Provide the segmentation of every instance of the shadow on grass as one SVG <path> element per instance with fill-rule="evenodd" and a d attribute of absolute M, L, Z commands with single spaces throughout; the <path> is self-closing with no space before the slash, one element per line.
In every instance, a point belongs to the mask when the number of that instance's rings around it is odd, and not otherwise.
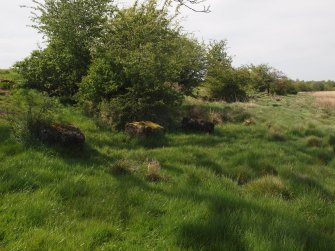
<path fill-rule="evenodd" d="M 253 203 L 227 197 L 211 196 L 201 196 L 197 199 L 205 200 L 209 203 L 210 213 L 205 219 L 200 219 L 196 222 L 182 223 L 178 238 L 178 243 L 182 248 L 196 250 L 248 250 L 258 248 L 263 245 L 264 250 L 295 250 L 299 249 L 308 250 L 334 250 L 335 247 L 334 240 L 330 235 L 323 233 L 301 219 L 297 219 L 289 215 L 274 210 L 259 206 Z M 197 196 L 192 195 L 193 198 Z"/>
<path fill-rule="evenodd" d="M 131 137 L 127 134 L 123 132 L 118 132 L 105 129 L 102 132 L 101 129 L 94 130 L 90 129 L 91 130 L 85 131 L 91 136 L 87 138 L 88 143 L 98 147 L 107 147 L 120 149 L 127 150 L 134 150 L 142 147 L 143 148 L 149 149 L 165 147 L 169 146 L 169 141 L 166 135 L 154 135 L 144 138 Z"/>
<path fill-rule="evenodd" d="M 305 175 L 293 174 L 289 177 L 288 177 L 294 184 L 298 184 L 299 185 L 305 189 L 309 190 L 313 190 L 320 194 L 323 199 L 330 201 L 334 201 L 335 199 L 335 195 L 324 187 L 324 186 L 314 179 Z"/>
<path fill-rule="evenodd" d="M 10 134 L 11 130 L 9 126 L 0 126 L 0 142 L 4 142 L 6 140 L 10 138 Z"/>
<path fill-rule="evenodd" d="M 240 198 L 233 194 L 214 194 L 186 189 L 178 189 L 178 191 L 170 192 L 157 186 L 151 185 L 139 178 L 134 176 L 126 176 L 119 179 L 120 189 L 125 196 L 119 198 L 120 202 L 120 218 L 126 227 L 131 217 L 129 210 L 139 203 L 128 197 L 128 189 L 131 187 L 138 187 L 147 194 L 159 194 L 170 199 L 177 200 L 181 200 L 187 203 L 195 203 L 206 204 L 208 209 L 201 217 L 190 220 L 182 221 L 178 227 L 179 231 L 175 232 L 177 244 L 182 250 L 245 250 L 256 249 L 262 247 L 266 250 L 335 250 L 335 244 L 334 239 L 330 234 L 326 233 L 318 227 L 305 221 L 302 217 L 293 216 L 290 212 L 286 212 Z"/>

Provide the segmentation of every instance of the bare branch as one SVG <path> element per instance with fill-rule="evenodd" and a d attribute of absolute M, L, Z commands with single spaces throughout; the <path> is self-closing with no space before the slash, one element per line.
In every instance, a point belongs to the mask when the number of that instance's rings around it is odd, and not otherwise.
<path fill-rule="evenodd" d="M 208 6 L 203 5 L 203 8 L 204 9 L 200 10 L 195 7 L 194 6 L 204 2 L 207 0 L 174 0 L 177 1 L 180 5 L 184 6 L 189 9 L 195 12 L 199 12 L 206 13 L 212 12 L 210 10 L 210 5 L 206 5 Z"/>

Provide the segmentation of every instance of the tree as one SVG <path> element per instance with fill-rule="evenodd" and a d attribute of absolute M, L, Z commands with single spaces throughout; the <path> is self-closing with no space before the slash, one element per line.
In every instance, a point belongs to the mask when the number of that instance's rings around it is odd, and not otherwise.
<path fill-rule="evenodd" d="M 135 3 L 133 7 L 118 11 L 113 19 L 108 22 L 106 35 L 101 40 L 100 44 L 95 48 L 95 59 L 90 68 L 87 76 L 82 82 L 79 95 L 82 101 L 91 101 L 100 111 L 105 106 L 114 126 L 120 129 L 124 127 L 125 123 L 135 120 L 152 120 L 165 124 L 170 122 L 174 112 L 180 106 L 184 94 L 191 91 L 202 80 L 204 72 L 202 48 L 195 40 L 189 39 L 180 32 L 180 27 L 169 14 L 167 5 L 159 9 L 155 0 L 150 0 L 142 4 Z"/>
<path fill-rule="evenodd" d="M 214 42 L 209 45 L 207 56 L 207 76 L 204 83 L 208 90 L 211 97 L 217 99 L 224 100 L 230 102 L 243 101 L 247 99 L 246 88 L 250 78 L 248 70 L 242 67 L 235 69 L 232 65 L 232 57 L 228 55 L 227 50 L 227 41 L 220 41 L 218 42 Z"/>
<path fill-rule="evenodd" d="M 115 8 L 112 4 L 113 0 L 46 0 L 42 3 L 36 0 L 32 0 L 35 6 L 31 7 L 33 10 L 32 22 L 36 23 L 32 26 L 44 35 L 48 42 L 56 41 L 64 44 L 72 51 L 79 51 L 78 54 L 89 50 L 96 39 L 101 37 L 104 30 L 104 26 L 107 20 L 112 14 Z"/>
<path fill-rule="evenodd" d="M 276 76 L 273 68 L 266 64 L 262 64 L 260 65 L 256 65 L 258 66 L 252 65 L 250 66 L 251 74 L 252 77 L 255 90 L 259 92 L 263 92 L 266 91 L 269 95 L 271 91 L 271 86 L 275 81 Z"/>
<path fill-rule="evenodd" d="M 66 95 L 70 97 L 76 93 L 82 78 L 86 73 L 92 59 L 91 52 L 92 47 L 103 35 L 106 22 L 113 12 L 112 0 L 46 0 L 42 2 L 34 0 L 33 15 L 34 26 L 46 39 L 47 45 L 46 49 L 34 52 L 31 56 L 16 65 L 19 70 L 25 79 L 26 83 L 40 90 L 45 90 L 51 95 L 61 96 Z"/>
<path fill-rule="evenodd" d="M 261 92 L 266 91 L 268 95 L 273 94 L 281 95 L 292 94 L 297 94 L 297 90 L 293 83 L 293 81 L 288 78 L 283 72 L 276 69 L 265 64 L 260 65 L 256 66 L 253 65 L 249 67 L 251 73 L 253 86 L 256 91 Z"/>

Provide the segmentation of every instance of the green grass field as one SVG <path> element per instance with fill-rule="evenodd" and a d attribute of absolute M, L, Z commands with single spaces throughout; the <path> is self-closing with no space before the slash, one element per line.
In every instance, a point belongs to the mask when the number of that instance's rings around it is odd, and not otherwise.
<path fill-rule="evenodd" d="M 27 145 L 17 142 L 11 135 L 10 123 L 6 120 L 9 110 L 15 110 L 19 95 L 0 96 L 0 250 L 230 250 L 335 250 L 335 162 L 331 136 L 335 134 L 335 113 L 330 109 L 322 109 L 315 104 L 313 98 L 304 93 L 297 96 L 288 96 L 277 100 L 271 97 L 263 96 L 249 103 L 228 105 L 221 103 L 209 103 L 188 99 L 185 106 L 202 106 L 213 112 L 228 111 L 237 118 L 217 126 L 213 135 L 176 132 L 168 132 L 163 139 L 147 141 L 133 139 L 120 132 L 116 132 L 100 126 L 92 119 L 84 116 L 79 109 L 61 106 L 58 117 L 79 127 L 86 134 L 86 145 L 82 151 L 72 151 L 37 143 Z M 161 168 L 156 171 L 161 180 L 154 182 L 147 177 L 147 166 L 151 159 L 159 161 Z M 248 126 L 243 124 L 244 113 L 249 115 L 256 124 Z"/>

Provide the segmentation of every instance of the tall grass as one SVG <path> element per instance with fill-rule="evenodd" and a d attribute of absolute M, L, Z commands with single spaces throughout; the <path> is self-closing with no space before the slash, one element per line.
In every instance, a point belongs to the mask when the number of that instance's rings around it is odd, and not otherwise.
<path fill-rule="evenodd" d="M 284 97 L 276 107 L 272 105 L 275 101 L 268 97 L 257 100 L 249 107 L 243 104 L 239 107 L 256 119 L 256 124 L 246 126 L 239 120 L 224 123 L 217 126 L 213 135 L 176 132 L 168 132 L 163 140 L 156 144 L 131 138 L 123 133 L 100 127 L 91 119 L 84 116 L 78 108 L 60 107 L 57 116 L 79 127 L 86 135 L 86 145 L 79 153 L 38 143 L 32 146 L 23 145 L 11 138 L 10 123 L 0 115 L 0 249 L 7 250 L 335 250 L 335 208 L 334 204 L 335 178 L 333 140 L 326 137 L 334 128 L 332 113 L 326 119 L 321 117 L 317 108 L 309 105 L 310 97 L 305 94 L 295 97 Z M 222 103 L 208 104 L 199 101 L 198 105 L 224 112 L 230 105 Z M 324 138 L 322 147 L 309 147 L 306 142 L 311 135 Z M 285 136 L 285 141 L 276 141 L 269 137 L 269 125 Z M 7 106 L 13 107 L 16 101 L 12 97 L 0 97 L 0 110 Z M 161 178 L 154 182 L 149 178 L 152 174 Z"/>
<path fill-rule="evenodd" d="M 331 109 L 335 107 L 335 91 L 325 91 L 323 92 L 315 92 L 311 93 L 311 97 L 312 96 L 316 98 L 316 104 L 322 108 Z"/>

